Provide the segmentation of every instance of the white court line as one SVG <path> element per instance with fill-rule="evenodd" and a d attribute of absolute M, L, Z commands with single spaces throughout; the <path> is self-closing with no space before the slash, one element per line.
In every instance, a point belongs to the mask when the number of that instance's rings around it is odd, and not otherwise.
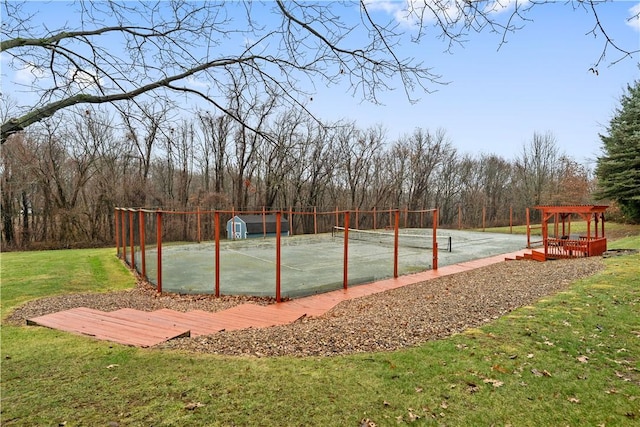
<path fill-rule="evenodd" d="M 273 264 L 275 265 L 275 261 L 273 261 L 265 259 L 252 255 L 247 254 L 236 250 L 230 249 L 227 248 L 226 250 L 231 252 L 262 261 L 266 263 Z M 301 271 L 305 271 L 305 270 L 289 266 L 281 262 L 281 266 L 284 267 L 288 268 L 292 270 Z"/>

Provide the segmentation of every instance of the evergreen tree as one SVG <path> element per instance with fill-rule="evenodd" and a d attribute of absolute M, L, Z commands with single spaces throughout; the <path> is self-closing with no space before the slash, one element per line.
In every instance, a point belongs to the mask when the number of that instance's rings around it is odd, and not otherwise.
<path fill-rule="evenodd" d="M 619 205 L 623 214 L 632 222 L 640 222 L 640 81 L 636 81 L 633 85 L 627 85 L 627 92 L 621 97 L 620 106 L 616 111 L 607 129 L 609 135 L 600 135 L 603 145 L 603 155 L 598 158 L 596 171 L 599 183 L 599 190 L 595 196 L 604 199 L 615 200 Z"/>

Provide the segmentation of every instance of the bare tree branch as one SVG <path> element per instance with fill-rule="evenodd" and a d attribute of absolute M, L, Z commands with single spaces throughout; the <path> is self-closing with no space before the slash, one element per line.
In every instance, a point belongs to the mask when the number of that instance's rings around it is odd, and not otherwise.
<path fill-rule="evenodd" d="M 34 83 L 25 87 L 30 96 L 40 98 L 2 122 L 0 141 L 59 111 L 77 104 L 127 103 L 150 97 L 171 102 L 170 92 L 194 95 L 241 123 L 248 130 L 259 131 L 221 107 L 236 78 L 257 95 L 276 97 L 279 104 L 311 114 L 306 107 L 317 85 L 346 84 L 352 95 L 373 103 L 380 103 L 380 94 L 401 85 L 409 102 L 415 101 L 417 92 L 429 93 L 445 81 L 416 58 L 399 56 L 405 39 L 419 44 L 427 35 L 426 28 L 435 27 L 435 36 L 448 42 L 448 49 L 465 43 L 470 33 L 486 31 L 502 34 L 498 47 L 507 42 L 507 36 L 523 26 L 531 9 L 553 1 L 549 0 L 470 1 L 434 0 L 407 3 L 405 17 L 414 26 L 408 31 L 388 14 L 375 9 L 377 4 L 359 0 L 360 21 L 353 19 L 355 3 L 290 1 L 233 3 L 174 0 L 164 2 L 77 2 L 69 6 L 69 21 L 77 24 L 49 28 L 44 17 L 30 4 L 4 0 L 2 4 L 3 23 L 0 33 L 0 49 L 10 69 L 32 71 Z M 623 55 L 613 63 L 636 56 L 640 49 L 628 49 L 613 40 L 600 20 L 597 7 L 603 0 L 573 0 L 565 4 L 586 10 L 596 22 L 591 33 L 605 37 L 603 51 L 593 70 L 603 61 L 607 52 L 612 50 Z M 280 17 L 280 22 L 260 19 L 265 13 Z"/>

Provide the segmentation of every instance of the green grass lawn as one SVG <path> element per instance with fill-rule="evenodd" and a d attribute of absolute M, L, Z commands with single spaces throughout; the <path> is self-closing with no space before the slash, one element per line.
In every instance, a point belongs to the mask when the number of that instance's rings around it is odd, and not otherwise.
<path fill-rule="evenodd" d="M 380 426 L 412 425 L 495 426 L 631 426 L 640 423 L 640 255 L 607 258 L 605 272 L 572 284 L 569 290 L 518 310 L 481 328 L 401 351 L 323 358 L 257 358 L 227 357 L 133 348 L 37 327 L 3 325 L 1 340 L 1 424 L 5 426 L 233 426 L 359 426 L 364 418 Z M 1 291 L 3 317 L 14 307 L 32 298 L 63 293 L 120 289 L 133 286 L 133 279 L 115 257 L 113 249 L 96 250 L 12 253 L 1 254 Z M 640 235 L 613 242 L 611 247 L 640 248 Z"/>

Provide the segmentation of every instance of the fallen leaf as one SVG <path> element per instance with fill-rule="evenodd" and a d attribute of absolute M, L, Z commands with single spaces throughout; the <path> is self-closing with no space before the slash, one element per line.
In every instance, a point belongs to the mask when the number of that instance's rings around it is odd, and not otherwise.
<path fill-rule="evenodd" d="M 446 401 L 443 401 L 440 406 L 443 409 L 447 409 L 448 407 L 448 405 Z"/>
<path fill-rule="evenodd" d="M 468 390 L 470 393 L 474 393 L 478 391 L 479 391 L 479 387 L 475 384 L 471 382 L 467 382 L 468 388 L 469 386 Z"/>
<path fill-rule="evenodd" d="M 503 367 L 500 365 L 497 364 L 491 367 L 493 368 L 490 368 L 494 371 L 497 371 L 503 373 L 509 373 L 509 371 L 507 368 Z"/>
<path fill-rule="evenodd" d="M 628 377 L 621 373 L 617 371 L 615 371 L 615 375 L 619 378 L 626 382 L 630 382 L 631 380 L 632 379 Z"/>
<path fill-rule="evenodd" d="M 576 358 L 578 359 L 577 360 L 582 363 L 587 363 L 589 359 L 587 356 L 580 356 Z"/>
<path fill-rule="evenodd" d="M 504 383 L 498 380 L 487 378 L 485 380 L 484 378 L 484 383 L 489 383 L 493 385 L 495 388 L 500 387 L 504 385 Z"/>
<path fill-rule="evenodd" d="M 376 427 L 376 423 L 368 419 L 362 419 L 359 426 L 362 427 Z"/>
<path fill-rule="evenodd" d="M 531 353 L 527 355 L 527 359 L 528 358 L 530 359 L 534 357 L 534 354 L 531 354 Z"/>
<path fill-rule="evenodd" d="M 112 369 L 120 366 L 117 364 L 111 364 L 106 367 L 108 369 Z"/>
<path fill-rule="evenodd" d="M 568 397 L 568 401 L 572 403 L 579 403 L 580 401 L 580 400 L 574 397 L 570 397 L 569 399 Z"/>
<path fill-rule="evenodd" d="M 200 402 L 192 402 L 188 404 L 183 407 L 188 410 L 194 410 L 201 407 L 205 406 L 206 405 Z"/>
<path fill-rule="evenodd" d="M 421 393 L 423 390 L 424 389 L 420 387 L 416 387 L 415 389 L 416 393 Z"/>
<path fill-rule="evenodd" d="M 409 410 L 408 417 L 410 422 L 413 422 L 421 418 L 420 417 L 420 416 L 412 412 L 412 410 Z"/>
<path fill-rule="evenodd" d="M 540 371 L 534 368 L 530 370 L 532 371 L 531 372 L 534 376 L 541 377 L 543 376 L 550 377 L 552 376 L 550 372 L 546 370 Z"/>
<path fill-rule="evenodd" d="M 388 401 L 384 400 L 383 402 L 383 406 L 390 406 L 390 403 Z"/>

